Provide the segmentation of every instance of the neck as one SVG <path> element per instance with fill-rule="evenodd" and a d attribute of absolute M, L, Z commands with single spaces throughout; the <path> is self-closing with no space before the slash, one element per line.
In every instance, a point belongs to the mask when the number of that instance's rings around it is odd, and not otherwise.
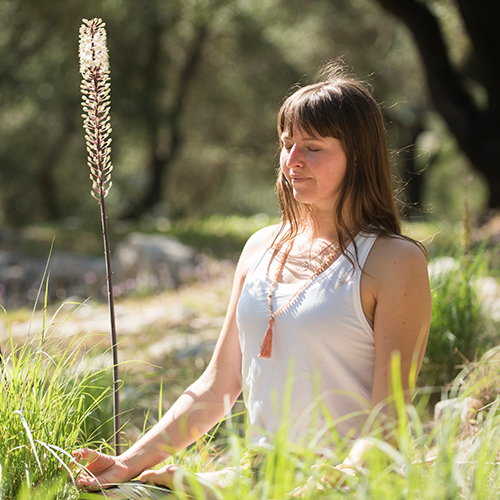
<path fill-rule="evenodd" d="M 313 208 L 305 223 L 305 227 L 313 239 L 326 240 L 324 241 L 333 242 L 338 241 L 338 235 L 333 222 L 334 216 L 331 210 L 320 210 Z M 354 229 L 354 225 L 350 221 L 350 217 L 344 217 L 344 220 L 348 228 Z"/>
<path fill-rule="evenodd" d="M 314 211 L 305 223 L 305 228 L 310 237 L 314 240 L 323 240 L 331 243 L 332 242 L 338 241 L 338 237 L 336 229 L 333 223 L 333 217 L 331 212 L 320 212 Z"/>

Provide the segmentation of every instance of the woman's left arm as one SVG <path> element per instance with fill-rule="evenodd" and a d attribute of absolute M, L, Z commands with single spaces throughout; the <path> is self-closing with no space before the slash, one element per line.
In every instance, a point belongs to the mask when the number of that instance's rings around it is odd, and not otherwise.
<path fill-rule="evenodd" d="M 375 363 L 372 391 L 371 408 L 380 404 L 384 405 L 381 415 L 396 419 L 396 412 L 392 402 L 391 358 L 395 353 L 399 353 L 401 381 L 407 404 L 411 403 L 413 387 L 420 368 L 425 351 L 431 318 L 431 295 L 427 267 L 427 260 L 422 250 L 412 242 L 401 238 L 378 237 L 365 264 L 361 284 L 361 296 L 364 313 L 374 325 Z M 371 447 L 370 442 L 360 439 L 353 447 L 340 468 L 362 466 L 364 461 L 363 457 Z"/>
<path fill-rule="evenodd" d="M 407 403 L 411 403 L 412 395 L 411 390 L 419 371 L 425 351 L 431 318 L 431 295 L 427 267 L 427 260 L 421 249 L 410 241 L 399 238 L 378 237 L 366 262 L 361 283 L 362 304 L 366 314 L 371 317 L 374 327 L 375 363 L 371 403 L 373 407 L 382 402 L 389 403 L 392 392 L 391 369 L 391 358 L 397 352 L 400 356 L 401 380 Z"/>

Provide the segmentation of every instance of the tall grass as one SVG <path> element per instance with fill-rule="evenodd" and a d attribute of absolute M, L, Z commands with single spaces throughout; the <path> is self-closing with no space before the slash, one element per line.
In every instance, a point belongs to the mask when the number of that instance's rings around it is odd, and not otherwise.
<path fill-rule="evenodd" d="M 465 412 L 463 404 L 469 396 L 498 374 L 499 362 L 492 368 L 487 356 L 481 368 L 481 378 L 472 379 L 457 392 L 457 404 L 449 407 L 436 422 L 422 421 L 420 408 L 405 405 L 401 387 L 396 387 L 395 403 L 400 424 L 388 430 L 391 440 L 381 439 L 377 433 L 370 433 L 365 437 L 374 444 L 363 465 L 357 468 L 353 476 L 337 472 L 329 467 L 340 463 L 347 450 L 332 452 L 331 456 L 318 457 L 309 450 L 298 450 L 284 440 L 278 440 L 273 448 L 263 451 L 261 464 L 257 473 L 253 475 L 240 469 L 240 459 L 245 449 L 244 443 L 230 423 L 230 419 L 222 425 L 228 430 L 226 455 L 238 474 L 233 485 L 215 493 L 207 489 L 195 488 L 195 476 L 190 474 L 200 470 L 200 450 L 195 446 L 175 459 L 189 470 L 178 483 L 200 499 L 247 500 L 281 499 L 292 498 L 289 493 L 302 486 L 302 498 L 393 500 L 408 499 L 442 500 L 471 499 L 497 499 L 500 488 L 500 465 L 498 458 L 500 447 L 500 420 L 498 399 L 485 407 Z M 220 465 L 205 462 L 204 470 L 220 469 Z M 472 429 L 469 424 L 471 417 L 481 422 Z M 188 498 L 185 493 L 175 493 L 174 498 Z"/>
<path fill-rule="evenodd" d="M 43 491 L 46 491 L 46 485 L 62 477 L 70 477 L 68 465 L 71 458 L 70 451 L 93 440 L 92 433 L 86 434 L 85 429 L 106 395 L 106 391 L 96 390 L 96 375 L 89 372 L 77 376 L 82 344 L 70 340 L 67 346 L 48 333 L 49 325 L 44 325 L 43 329 L 21 346 L 16 346 L 11 335 L 10 353 L 2 359 L 3 371 L 0 381 L 0 500 L 8 500 L 19 498 L 35 498 L 37 489 L 44 483 Z M 68 489 L 64 482 L 55 487 L 52 483 L 50 488 L 58 492 Z M 65 494 L 64 499 L 76 494 L 73 487 L 72 493 Z"/>

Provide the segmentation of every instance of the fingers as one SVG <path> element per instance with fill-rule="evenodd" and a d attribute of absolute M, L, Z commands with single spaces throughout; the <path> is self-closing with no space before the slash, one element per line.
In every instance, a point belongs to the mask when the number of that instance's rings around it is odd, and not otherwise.
<path fill-rule="evenodd" d="M 70 469 L 76 476 L 77 484 L 80 480 L 81 474 L 85 472 L 84 465 L 93 454 L 91 450 L 85 449 L 80 449 L 72 452 L 73 459 L 70 461 L 69 465 Z"/>
<path fill-rule="evenodd" d="M 116 464 L 115 458 L 108 456 L 96 451 L 87 448 L 83 448 L 72 452 L 74 459 L 70 462 L 70 467 L 75 475 L 75 481 L 78 487 L 83 488 L 96 489 L 100 489 L 102 484 L 106 483 L 106 477 L 102 474 Z"/>
<path fill-rule="evenodd" d="M 100 489 L 105 485 L 101 485 L 101 484 L 96 478 L 89 475 L 85 473 L 81 473 L 78 477 L 75 478 L 75 482 L 78 488 L 83 488 L 92 490 L 96 490 Z"/>
<path fill-rule="evenodd" d="M 75 457 L 75 461 L 83 465 L 90 471 L 102 471 L 106 469 L 115 465 L 116 461 L 115 457 L 112 457 L 96 451 L 87 448 L 83 448 L 73 452 L 73 456 Z"/>
<path fill-rule="evenodd" d="M 84 462 L 89 462 L 95 456 L 97 456 L 98 452 L 91 450 L 87 448 L 81 448 L 81 449 L 73 451 L 72 454 L 76 462 L 80 463 L 86 461 Z"/>
<path fill-rule="evenodd" d="M 158 470 L 147 470 L 141 473 L 138 479 L 142 482 L 147 482 L 152 483 L 158 485 L 165 486 L 171 489 L 174 489 L 174 474 L 183 467 L 174 464 L 170 464 L 165 466 Z"/>

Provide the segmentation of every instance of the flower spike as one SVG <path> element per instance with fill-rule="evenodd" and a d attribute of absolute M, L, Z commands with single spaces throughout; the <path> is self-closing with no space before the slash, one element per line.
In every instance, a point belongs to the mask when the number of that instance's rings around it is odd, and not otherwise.
<path fill-rule="evenodd" d="M 111 172 L 113 168 L 110 157 L 111 147 L 110 103 L 109 62 L 105 24 L 101 19 L 84 20 L 80 30 L 79 56 L 82 79 L 81 88 L 84 126 L 88 157 L 88 165 L 90 169 L 90 177 L 92 181 L 92 196 L 99 202 L 107 195 L 112 185 L 111 178 Z"/>
<path fill-rule="evenodd" d="M 114 412 L 114 429 L 115 451 L 116 455 L 120 455 L 120 422 L 119 399 L 118 354 L 114 306 L 113 288 L 107 219 L 104 199 L 112 186 L 111 179 L 112 164 L 110 159 L 111 147 L 110 103 L 109 60 L 106 42 L 107 38 L 102 19 L 96 19 L 88 20 L 84 19 L 80 31 L 79 56 L 82 81 L 81 85 L 83 114 L 83 124 L 88 155 L 87 164 L 90 170 L 90 178 L 92 182 L 91 194 L 98 201 L 100 205 L 106 263 L 108 295 L 111 329 L 111 342 L 113 362 Z"/>

